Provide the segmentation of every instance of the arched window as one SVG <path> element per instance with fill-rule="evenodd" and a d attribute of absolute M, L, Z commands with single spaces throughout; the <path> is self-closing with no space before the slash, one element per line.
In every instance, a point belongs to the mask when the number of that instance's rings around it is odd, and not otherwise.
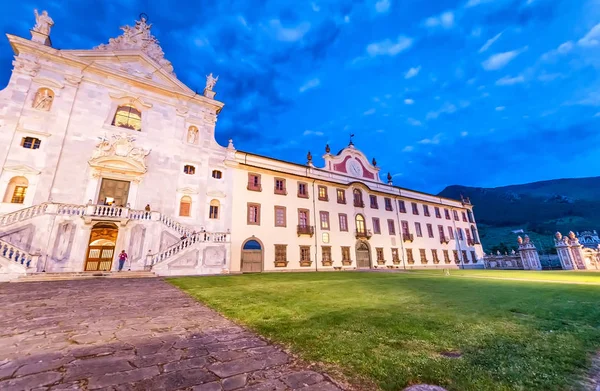
<path fill-rule="evenodd" d="M 54 98 L 54 92 L 47 88 L 40 88 L 36 93 L 32 105 L 33 108 L 45 111 L 49 111 L 52 105 Z"/>
<path fill-rule="evenodd" d="M 219 210 L 220 204 L 218 200 L 214 200 L 213 198 L 210 203 L 209 218 L 212 219 L 219 219 Z"/>
<path fill-rule="evenodd" d="M 131 105 L 125 104 L 127 105 L 122 105 L 117 108 L 114 119 L 113 120 L 112 125 L 120 127 L 134 130 L 141 131 L 141 112 Z"/>
<path fill-rule="evenodd" d="M 27 178 L 20 176 L 16 177 L 13 177 L 9 182 L 5 193 L 4 202 L 9 203 L 23 204 L 26 194 L 27 189 L 29 184 Z"/>
<path fill-rule="evenodd" d="M 29 149 L 39 149 L 41 142 L 41 140 L 36 138 L 30 137 L 23 137 L 21 142 L 21 146 L 24 148 Z"/>
<path fill-rule="evenodd" d="M 191 197 L 187 196 L 183 196 L 180 201 L 179 216 L 186 217 L 192 216 L 191 215 L 191 209 L 192 201 Z"/>
<path fill-rule="evenodd" d="M 194 175 L 195 173 L 195 167 L 191 165 L 185 165 L 184 168 L 184 173 L 190 175 Z"/>
<path fill-rule="evenodd" d="M 218 170 L 213 170 L 212 173 L 212 177 L 216 179 L 221 179 L 222 177 L 222 172 Z"/>
<path fill-rule="evenodd" d="M 357 233 L 361 233 L 362 234 L 366 233 L 366 228 L 365 221 L 364 217 L 360 214 L 357 214 L 355 218 L 356 228 Z"/>
<path fill-rule="evenodd" d="M 363 199 L 362 197 L 362 193 L 359 189 L 355 189 L 353 192 L 354 200 L 354 205 L 357 207 L 364 207 Z"/>

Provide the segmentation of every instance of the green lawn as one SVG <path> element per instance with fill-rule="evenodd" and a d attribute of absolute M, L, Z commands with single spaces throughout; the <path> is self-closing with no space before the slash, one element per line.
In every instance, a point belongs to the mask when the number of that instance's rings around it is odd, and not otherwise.
<path fill-rule="evenodd" d="M 231 318 L 278 342 L 284 343 L 308 361 L 318 361 L 340 368 L 351 379 L 370 379 L 386 390 L 397 390 L 410 384 L 421 383 L 437 384 L 452 390 L 564 390 L 577 389 L 577 380 L 587 373 L 591 354 L 600 349 L 600 290 L 597 286 L 451 277 L 443 277 L 440 270 L 439 277 L 416 273 L 355 273 L 351 272 L 268 274 L 169 279 L 172 283 Z M 461 358 L 442 357 L 443 352 L 460 352 Z"/>
<path fill-rule="evenodd" d="M 577 282 L 588 283 L 595 283 L 600 285 L 600 272 L 558 271 L 538 271 L 506 270 L 467 270 L 450 270 L 450 276 L 454 277 L 458 276 L 462 277 L 489 278 L 507 278 L 524 279 L 546 281 Z M 440 270 L 416 270 L 410 272 L 431 275 L 439 275 L 444 273 Z"/>

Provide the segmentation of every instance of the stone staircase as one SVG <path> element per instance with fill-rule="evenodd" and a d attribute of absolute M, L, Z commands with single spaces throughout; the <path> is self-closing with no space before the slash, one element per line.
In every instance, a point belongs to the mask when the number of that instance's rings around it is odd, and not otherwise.
<path fill-rule="evenodd" d="M 31 273 L 21 276 L 17 279 L 10 282 L 32 282 L 53 281 L 76 280 L 107 278 L 115 279 L 120 278 L 157 278 L 156 274 L 150 271 L 128 271 L 116 272 L 113 271 L 109 272 L 55 272 L 49 273 L 43 272 Z"/>

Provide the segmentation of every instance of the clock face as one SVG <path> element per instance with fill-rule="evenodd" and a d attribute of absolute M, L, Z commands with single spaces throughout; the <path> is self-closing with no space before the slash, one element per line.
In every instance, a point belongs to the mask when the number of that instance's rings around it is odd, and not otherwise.
<path fill-rule="evenodd" d="M 358 177 L 362 176 L 362 168 L 359 162 L 355 160 L 350 160 L 349 159 L 347 168 L 348 172 L 354 176 Z"/>

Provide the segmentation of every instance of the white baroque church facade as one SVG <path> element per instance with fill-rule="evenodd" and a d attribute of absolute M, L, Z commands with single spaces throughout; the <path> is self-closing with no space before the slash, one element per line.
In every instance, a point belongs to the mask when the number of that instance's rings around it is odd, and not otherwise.
<path fill-rule="evenodd" d="M 10 82 L 0 93 L 0 196 L 0 281 L 36 272 L 98 272 L 116 270 L 118 252 L 125 249 L 128 254 L 127 270 L 151 270 L 159 275 L 189 275 L 286 270 L 325 270 L 382 267 L 457 267 L 481 263 L 482 253 L 470 202 L 446 199 L 400 188 L 381 181 L 378 167 L 351 144 L 334 156 L 327 147 L 324 168 L 314 168 L 311 155 L 304 166 L 235 150 L 231 141 L 227 147 L 219 146 L 214 137 L 217 118 L 224 104 L 214 99 L 217 79 L 209 74 L 204 92 L 199 95 L 178 80 L 144 17 L 131 26 L 122 27 L 123 34 L 91 50 L 59 50 L 51 47 L 50 32 L 53 22 L 46 12 L 37 15 L 31 39 L 7 35 L 15 54 Z"/>

